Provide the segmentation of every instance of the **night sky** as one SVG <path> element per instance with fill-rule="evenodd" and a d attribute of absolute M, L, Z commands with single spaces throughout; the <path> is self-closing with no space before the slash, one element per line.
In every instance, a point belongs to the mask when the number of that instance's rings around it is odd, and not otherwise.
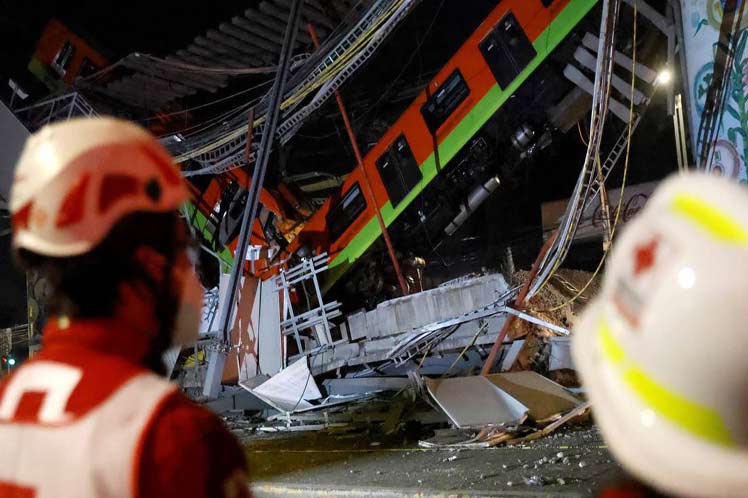
<path fill-rule="evenodd" d="M 58 18 L 99 49 L 113 62 L 131 52 L 137 51 L 159 55 L 165 55 L 189 43 L 197 34 L 255 5 L 256 0 L 246 0 L 239 2 L 187 2 L 170 0 L 123 2 L 78 2 L 45 0 L 26 2 L 15 0 L 0 0 L 0 38 L 1 54 L 0 76 L 17 76 L 26 66 L 34 50 L 35 45 L 47 22 L 53 18 Z M 5 97 L 5 78 L 3 78 L 3 97 Z"/>

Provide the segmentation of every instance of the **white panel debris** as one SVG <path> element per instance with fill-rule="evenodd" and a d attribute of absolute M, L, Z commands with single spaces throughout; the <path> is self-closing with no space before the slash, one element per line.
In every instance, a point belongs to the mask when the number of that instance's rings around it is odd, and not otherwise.
<path fill-rule="evenodd" d="M 506 353 L 506 354 L 502 361 L 501 366 L 501 371 L 507 371 L 510 369 L 517 357 L 519 352 L 524 344 L 524 340 L 517 340 L 512 342 Z"/>
<path fill-rule="evenodd" d="M 459 428 L 477 427 L 488 425 L 496 425 L 520 422 L 528 412 L 528 408 L 505 391 L 495 385 L 484 376 L 473 376 L 438 380 L 424 379 L 429 393 L 454 424 Z"/>
<path fill-rule="evenodd" d="M 567 337 L 551 337 L 551 344 L 549 366 L 549 371 L 565 369 L 574 369 L 571 354 L 571 340 Z"/>
<path fill-rule="evenodd" d="M 528 415 L 537 420 L 543 420 L 556 414 L 565 412 L 576 408 L 581 402 L 573 396 L 562 386 L 535 372 L 529 371 L 507 373 L 488 375 L 486 379 L 524 404 L 529 410 Z"/>
<path fill-rule="evenodd" d="M 314 406 L 307 400 L 315 400 L 323 397 L 307 365 L 307 360 L 305 356 L 254 389 L 246 388 L 250 392 L 273 407 L 282 412 L 292 412 L 310 408 Z"/>
<path fill-rule="evenodd" d="M 260 297 L 258 301 L 258 315 L 256 323 L 259 329 L 258 352 L 259 367 L 261 372 L 268 375 L 274 375 L 282 369 L 283 362 L 282 351 L 282 340 L 280 328 L 280 296 L 275 290 L 275 284 L 270 280 L 260 283 Z"/>

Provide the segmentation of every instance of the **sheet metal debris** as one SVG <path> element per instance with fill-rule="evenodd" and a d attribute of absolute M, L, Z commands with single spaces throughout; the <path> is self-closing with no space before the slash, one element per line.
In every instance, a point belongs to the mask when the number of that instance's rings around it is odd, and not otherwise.
<path fill-rule="evenodd" d="M 502 444 L 518 444 L 548 435 L 559 427 L 586 414 L 589 407 L 561 385 L 534 371 L 516 371 L 531 368 L 555 378 L 557 373 L 574 373 L 568 358 L 568 332 L 573 316 L 565 312 L 555 314 L 537 310 L 507 310 L 507 302 L 516 291 L 494 274 L 449 284 L 439 289 L 381 304 L 376 310 L 349 315 L 344 323 L 346 333 L 331 344 L 320 344 L 313 332 L 299 330 L 307 352 L 301 357 L 282 358 L 291 365 L 271 377 L 259 375 L 241 382 L 240 386 L 274 409 L 260 414 L 250 431 L 258 432 L 307 431 L 327 430 L 353 437 L 363 431 L 377 430 L 384 436 L 408 431 L 409 424 L 439 426 L 451 425 L 454 429 L 418 444 L 424 448 L 465 449 L 488 448 Z M 511 341 L 502 344 L 501 373 L 475 376 L 484 362 L 488 345 L 493 344 L 510 313 L 519 317 Z M 531 305 L 547 305 L 580 287 L 586 275 L 576 272 L 555 279 L 546 293 L 537 295 Z M 458 299 L 461 292 L 470 297 L 468 307 Z"/>
<path fill-rule="evenodd" d="M 246 387 L 247 390 L 279 411 L 284 412 L 293 412 L 297 410 L 309 409 L 314 407 L 308 400 L 322 399 L 322 395 L 308 367 L 305 356 L 255 388 Z"/>
<path fill-rule="evenodd" d="M 520 422 L 524 419 L 528 411 L 526 406 L 483 376 L 472 376 L 438 380 L 426 379 L 425 384 L 429 393 L 434 400 L 458 428 L 477 427 L 488 425 L 497 425 Z"/>
<path fill-rule="evenodd" d="M 535 372 L 525 371 L 490 375 L 486 377 L 489 381 L 515 398 L 528 407 L 528 415 L 537 421 L 543 421 L 556 414 L 566 412 L 576 408 L 581 402 L 560 385 Z"/>

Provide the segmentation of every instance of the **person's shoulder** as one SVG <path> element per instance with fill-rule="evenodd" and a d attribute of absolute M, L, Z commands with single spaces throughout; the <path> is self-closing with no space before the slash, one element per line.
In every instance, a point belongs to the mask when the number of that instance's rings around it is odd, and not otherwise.
<path fill-rule="evenodd" d="M 216 414 L 190 400 L 180 392 L 176 391 L 168 395 L 162 402 L 154 416 L 151 426 L 151 430 L 165 430 L 171 432 L 181 432 L 180 437 L 189 439 L 191 435 L 201 435 L 209 434 L 214 436 L 219 434 L 234 439 Z"/>
<path fill-rule="evenodd" d="M 145 496 L 179 496 L 183 498 L 195 496 L 246 496 L 246 479 L 247 473 L 246 460 L 242 448 L 216 415 L 189 400 L 178 391 L 169 395 L 153 415 L 152 420 L 143 435 L 139 458 L 140 488 Z M 237 495 L 222 494 L 226 488 L 238 485 Z M 191 479 L 183 479 L 188 474 Z"/>

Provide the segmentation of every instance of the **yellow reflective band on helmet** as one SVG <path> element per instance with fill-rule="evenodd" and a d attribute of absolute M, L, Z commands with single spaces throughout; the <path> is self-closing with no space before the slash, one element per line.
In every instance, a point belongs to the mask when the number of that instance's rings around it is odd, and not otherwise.
<path fill-rule="evenodd" d="M 719 209 L 692 195 L 680 193 L 674 197 L 671 206 L 673 211 L 685 217 L 707 232 L 714 238 L 724 242 L 748 245 L 748 229 L 739 222 Z"/>
<path fill-rule="evenodd" d="M 672 391 L 659 383 L 631 361 L 606 322 L 601 319 L 598 332 L 598 339 L 604 355 L 609 362 L 620 370 L 622 379 L 633 392 L 657 414 L 693 435 L 717 444 L 728 446 L 735 445 L 733 440 L 719 413 L 708 407 L 700 404 Z"/>

